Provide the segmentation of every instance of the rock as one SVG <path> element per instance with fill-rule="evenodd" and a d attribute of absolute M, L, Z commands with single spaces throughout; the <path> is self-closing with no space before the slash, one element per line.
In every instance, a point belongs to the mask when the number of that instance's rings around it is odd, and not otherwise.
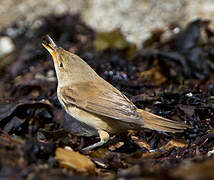
<path fill-rule="evenodd" d="M 4 36 L 0 37 L 0 58 L 14 51 L 15 47 L 12 40 L 8 37 L 7 36 Z"/>
<path fill-rule="evenodd" d="M 83 20 L 89 25 L 97 30 L 102 31 L 111 31 L 119 28 L 128 41 L 136 43 L 139 46 L 141 46 L 143 41 L 147 40 L 151 35 L 151 31 L 158 28 L 162 28 L 165 30 L 167 30 L 168 25 L 172 23 L 178 23 L 183 26 L 184 26 L 191 21 L 199 18 L 212 20 L 214 16 L 214 2 L 209 0 L 179 0 L 175 1 L 165 0 L 161 1 L 151 0 L 150 1 L 144 0 L 111 0 L 107 1 L 93 0 L 89 0 L 89 4 L 87 9 L 81 12 L 83 15 Z"/>

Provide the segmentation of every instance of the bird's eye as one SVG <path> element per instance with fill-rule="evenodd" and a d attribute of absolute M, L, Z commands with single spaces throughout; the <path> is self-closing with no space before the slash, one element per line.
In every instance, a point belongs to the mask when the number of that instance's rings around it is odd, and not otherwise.
<path fill-rule="evenodd" d="M 61 67 L 63 67 L 63 63 L 61 61 L 59 65 Z"/>

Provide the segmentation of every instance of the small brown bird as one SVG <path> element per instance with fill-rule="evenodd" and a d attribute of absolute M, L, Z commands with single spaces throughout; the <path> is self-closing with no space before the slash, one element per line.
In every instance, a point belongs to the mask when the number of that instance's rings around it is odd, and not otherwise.
<path fill-rule="evenodd" d="M 109 83 L 102 78 L 84 61 L 78 56 L 67 51 L 60 47 L 57 47 L 51 38 L 47 35 L 42 44 L 50 53 L 52 55 L 58 81 L 57 94 L 59 101 L 68 114 L 78 120 L 96 129 L 100 137 L 100 142 L 94 144 L 83 149 L 84 150 L 90 150 L 96 147 L 101 146 L 109 140 L 110 136 L 116 134 L 132 129 L 148 128 L 150 129 L 167 132 L 181 132 L 188 127 L 185 124 L 164 118 L 138 108 L 124 95 Z"/>

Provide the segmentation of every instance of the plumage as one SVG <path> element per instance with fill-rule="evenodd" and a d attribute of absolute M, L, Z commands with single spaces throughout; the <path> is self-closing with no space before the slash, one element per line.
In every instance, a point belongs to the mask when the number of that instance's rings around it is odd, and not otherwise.
<path fill-rule="evenodd" d="M 119 91 L 115 88 L 109 87 L 107 86 L 109 85 L 103 86 L 102 82 L 86 82 L 88 83 L 74 84 L 71 86 L 67 86 L 63 87 L 60 89 L 60 93 L 62 96 L 60 97 L 64 103 L 68 105 L 71 104 L 76 106 L 82 109 L 95 114 L 112 118 L 116 120 L 123 121 L 130 123 L 134 123 L 143 126 L 143 122 L 142 118 L 137 111 L 137 110 L 136 106 Z"/>
<path fill-rule="evenodd" d="M 114 134 L 119 133 L 125 130 L 132 129 L 147 128 L 160 131 L 171 132 L 181 132 L 187 128 L 185 124 L 164 118 L 143 110 L 139 109 L 124 95 L 109 83 L 103 79 L 84 61 L 80 57 L 65 50 L 57 46 L 48 35 L 42 45 L 49 51 L 53 58 L 58 81 L 57 95 L 60 102 L 69 115 L 86 124 L 96 129 L 100 137 L 100 142 L 83 149 L 85 150 L 89 150 L 102 145 L 109 140 L 109 134 Z"/>

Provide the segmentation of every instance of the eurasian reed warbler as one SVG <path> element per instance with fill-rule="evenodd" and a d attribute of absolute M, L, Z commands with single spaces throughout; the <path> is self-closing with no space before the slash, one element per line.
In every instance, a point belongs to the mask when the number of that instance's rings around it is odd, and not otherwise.
<path fill-rule="evenodd" d="M 100 137 L 100 141 L 83 149 L 84 150 L 90 150 L 96 147 L 101 146 L 109 140 L 110 136 L 133 129 L 138 129 L 147 128 L 155 130 L 174 133 L 177 132 L 181 132 L 188 127 L 183 123 L 167 119 L 138 108 L 123 94 L 109 83 L 102 78 L 83 60 L 80 57 L 57 46 L 51 38 L 47 35 L 42 44 L 50 53 L 53 58 L 56 73 L 58 81 L 57 94 L 59 100 L 62 106 L 70 116 L 74 117 L 75 119 L 84 123 L 96 129 Z"/>

